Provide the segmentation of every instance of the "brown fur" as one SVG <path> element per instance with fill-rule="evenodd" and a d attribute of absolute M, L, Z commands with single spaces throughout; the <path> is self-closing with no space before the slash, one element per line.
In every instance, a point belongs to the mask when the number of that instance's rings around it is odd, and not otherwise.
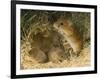
<path fill-rule="evenodd" d="M 60 32 L 66 39 L 69 43 L 73 49 L 73 51 L 77 54 L 80 52 L 83 46 L 82 38 L 81 38 L 79 33 L 77 29 L 76 29 L 72 23 L 73 22 L 71 22 L 65 18 L 61 18 L 54 23 L 54 28 L 58 30 L 58 32 Z"/>
<path fill-rule="evenodd" d="M 45 53 L 41 50 L 37 48 L 32 48 L 29 53 L 30 57 L 31 57 L 35 60 L 37 61 L 35 62 L 42 63 L 47 62 L 48 59 Z"/>

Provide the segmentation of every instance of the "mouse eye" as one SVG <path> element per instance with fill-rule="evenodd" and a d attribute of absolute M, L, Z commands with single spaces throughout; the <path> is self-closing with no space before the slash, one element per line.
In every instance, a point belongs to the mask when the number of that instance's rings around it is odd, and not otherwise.
<path fill-rule="evenodd" d="M 58 28 L 63 25 L 62 21 L 59 26 L 58 27 Z"/>
<path fill-rule="evenodd" d="M 61 25 L 63 25 L 62 21 L 60 24 Z"/>

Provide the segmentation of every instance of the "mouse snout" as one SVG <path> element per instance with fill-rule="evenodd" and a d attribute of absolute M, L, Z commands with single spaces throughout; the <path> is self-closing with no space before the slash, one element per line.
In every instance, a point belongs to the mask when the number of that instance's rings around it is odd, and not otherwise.
<path fill-rule="evenodd" d="M 53 26 L 56 30 L 58 28 L 58 24 L 56 23 L 55 22 Z"/>

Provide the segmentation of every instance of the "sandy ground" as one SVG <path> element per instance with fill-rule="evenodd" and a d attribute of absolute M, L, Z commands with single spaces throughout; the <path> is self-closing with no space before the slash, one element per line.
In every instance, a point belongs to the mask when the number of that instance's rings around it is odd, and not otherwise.
<path fill-rule="evenodd" d="M 90 46 L 86 48 L 84 48 L 80 54 L 80 56 L 78 57 L 71 57 L 70 61 L 69 59 L 68 61 L 67 59 L 63 61 L 60 63 L 53 63 L 52 61 L 45 63 L 38 63 L 30 57 L 28 53 L 29 49 L 30 48 L 28 43 L 26 43 L 26 44 L 22 46 L 21 51 L 21 69 L 38 69 L 43 68 L 41 69 L 46 68 L 57 68 L 72 67 L 83 67 L 87 66 L 85 67 L 90 66 L 90 61 L 91 63 L 90 59 L 90 55 L 91 57 L 90 52 Z M 28 48 L 25 48 L 26 47 Z"/>

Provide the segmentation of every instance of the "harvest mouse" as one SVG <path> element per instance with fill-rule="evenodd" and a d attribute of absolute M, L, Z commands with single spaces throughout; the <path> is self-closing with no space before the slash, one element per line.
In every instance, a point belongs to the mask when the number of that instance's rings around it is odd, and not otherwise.
<path fill-rule="evenodd" d="M 59 63 L 66 59 L 66 54 L 63 50 L 58 47 L 55 48 L 54 46 L 48 53 L 48 56 L 49 60 L 55 63 Z"/>
<path fill-rule="evenodd" d="M 66 39 L 70 45 L 73 49 L 73 51 L 76 53 L 74 54 L 79 54 L 83 46 L 83 42 L 81 37 L 80 36 L 79 32 L 78 31 L 74 26 L 73 23 L 65 18 L 61 18 L 59 19 L 54 23 L 53 27 L 60 33 L 65 37 L 63 38 L 67 38 Z"/>
<path fill-rule="evenodd" d="M 48 59 L 45 53 L 41 50 L 37 48 L 32 48 L 29 53 L 30 57 L 32 57 L 35 61 L 39 63 L 43 63 L 47 62 Z"/>

